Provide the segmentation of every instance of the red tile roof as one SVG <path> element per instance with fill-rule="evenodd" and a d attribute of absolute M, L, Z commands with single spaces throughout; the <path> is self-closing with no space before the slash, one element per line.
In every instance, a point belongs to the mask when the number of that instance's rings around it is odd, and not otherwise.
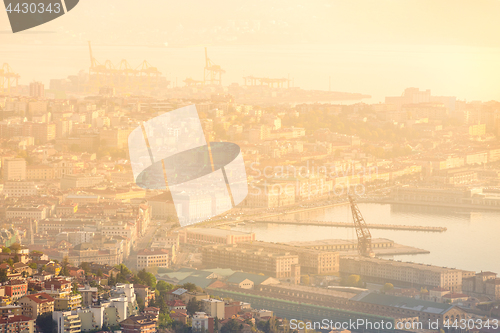
<path fill-rule="evenodd" d="M 27 297 L 35 302 L 40 304 L 54 301 L 54 298 L 45 293 L 40 293 L 36 294 L 27 295 L 24 297 Z"/>

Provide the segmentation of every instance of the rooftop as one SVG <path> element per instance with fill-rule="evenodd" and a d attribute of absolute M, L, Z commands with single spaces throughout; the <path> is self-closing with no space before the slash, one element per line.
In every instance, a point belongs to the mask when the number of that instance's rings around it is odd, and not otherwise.
<path fill-rule="evenodd" d="M 22 298 L 26 297 L 35 302 L 40 304 L 42 303 L 53 302 L 54 300 L 55 299 L 45 293 L 38 293 L 40 294 L 36 294 L 26 295 Z"/>
<path fill-rule="evenodd" d="M 444 313 L 454 306 L 447 304 L 421 300 L 417 299 L 371 292 L 367 291 L 357 295 L 351 298 L 351 300 L 356 301 L 378 305 L 387 306 L 423 312 L 435 314 L 440 314 Z"/>

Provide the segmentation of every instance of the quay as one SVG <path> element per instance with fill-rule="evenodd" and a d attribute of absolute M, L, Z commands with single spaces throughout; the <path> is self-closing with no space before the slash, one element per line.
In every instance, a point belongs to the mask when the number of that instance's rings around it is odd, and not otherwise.
<path fill-rule="evenodd" d="M 312 220 L 267 220 L 257 219 L 254 223 L 268 223 L 279 224 L 300 225 L 323 226 L 331 227 L 335 227 L 354 228 L 354 224 L 349 222 L 320 221 Z M 410 231 L 433 232 L 444 232 L 448 229 L 445 227 L 421 226 L 402 225 L 384 224 L 366 224 L 369 229 L 401 230 Z M 233 223 L 235 222 L 227 222 L 229 223 Z"/>

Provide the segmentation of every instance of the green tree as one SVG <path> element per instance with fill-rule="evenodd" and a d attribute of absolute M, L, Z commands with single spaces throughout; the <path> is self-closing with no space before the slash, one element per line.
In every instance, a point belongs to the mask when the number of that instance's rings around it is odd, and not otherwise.
<path fill-rule="evenodd" d="M 183 288 L 189 291 L 190 292 L 195 292 L 197 289 L 196 285 L 192 283 L 188 283 L 190 282 L 183 284 L 182 287 Z"/>
<path fill-rule="evenodd" d="M 160 313 L 158 320 L 158 326 L 161 328 L 165 328 L 169 327 L 172 323 L 173 321 L 170 317 L 169 313 L 167 312 L 163 313 Z"/>
<path fill-rule="evenodd" d="M 136 299 L 139 309 L 142 312 L 143 311 L 145 307 L 145 303 L 144 299 L 140 298 L 142 297 L 137 297 Z"/>
<path fill-rule="evenodd" d="M 72 287 L 72 293 L 75 294 L 81 294 L 79 290 L 77 289 L 79 289 L 78 284 L 77 282 L 73 282 Z"/>
<path fill-rule="evenodd" d="M 151 273 L 147 272 L 144 268 L 143 270 L 139 271 L 137 275 L 138 278 L 151 288 L 154 289 L 156 288 L 156 280 L 155 276 Z"/>
<path fill-rule="evenodd" d="M 38 316 L 36 320 L 36 325 L 38 325 L 43 333 L 55 333 L 57 330 L 57 326 L 56 322 L 52 319 L 52 312 L 48 313 L 46 313 Z"/>
<path fill-rule="evenodd" d="M 198 301 L 194 298 L 192 298 L 188 303 L 186 307 L 187 312 L 189 315 L 193 315 L 196 312 L 200 312 L 202 309 L 201 301 Z"/>
<path fill-rule="evenodd" d="M 21 245 L 19 243 L 16 243 L 12 244 L 9 248 L 12 250 L 10 251 L 19 252 L 17 251 L 21 250 Z"/>
<path fill-rule="evenodd" d="M 221 327 L 220 332 L 223 333 L 237 333 L 241 332 L 243 325 L 238 323 L 236 320 L 232 319 L 225 324 Z"/>
<path fill-rule="evenodd" d="M 385 292 L 389 292 L 393 290 L 394 290 L 394 285 L 390 283 L 385 283 L 383 287 L 382 286 L 382 291 Z"/>
<path fill-rule="evenodd" d="M 173 285 L 166 282 L 167 281 L 159 280 L 156 285 L 156 289 L 160 291 L 170 291 L 172 290 L 174 286 Z"/>
<path fill-rule="evenodd" d="M 67 265 L 64 265 L 61 270 L 59 275 L 64 276 L 70 276 L 69 270 Z"/>
<path fill-rule="evenodd" d="M 89 263 L 87 262 L 83 262 L 80 264 L 80 268 L 84 270 L 86 274 L 87 273 L 91 271 L 91 267 Z"/>
<path fill-rule="evenodd" d="M 360 282 L 360 276 L 358 275 L 350 275 L 347 280 L 347 284 L 350 286 L 356 287 L 359 286 Z"/>
<path fill-rule="evenodd" d="M 116 285 L 116 281 L 114 277 L 111 274 L 108 279 L 108 286 L 114 286 Z"/>
<path fill-rule="evenodd" d="M 0 269 L 0 282 L 5 282 L 9 280 L 7 276 L 7 270 L 5 269 Z"/>
<path fill-rule="evenodd" d="M 116 282 L 119 283 L 129 283 L 130 281 L 128 280 L 132 273 L 124 264 L 121 264 L 114 267 L 120 270 L 116 277 Z"/>
<path fill-rule="evenodd" d="M 2 249 L 2 253 L 9 254 L 11 253 L 11 249 L 7 247 L 3 247 Z"/>

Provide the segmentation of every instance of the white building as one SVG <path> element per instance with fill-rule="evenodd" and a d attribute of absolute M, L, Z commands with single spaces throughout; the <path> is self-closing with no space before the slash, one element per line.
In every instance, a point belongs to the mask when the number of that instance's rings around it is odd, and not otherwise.
<path fill-rule="evenodd" d="M 138 312 L 138 305 L 136 299 L 136 295 L 134 289 L 133 284 L 117 284 L 111 291 L 109 301 L 113 307 L 117 309 L 120 321 L 127 319 L 130 315 L 136 315 Z"/>
<path fill-rule="evenodd" d="M 193 331 L 199 332 L 203 331 L 204 332 L 209 330 L 209 325 L 213 327 L 213 317 L 209 316 L 204 312 L 197 312 L 193 315 L 192 320 L 192 327 Z"/>
<path fill-rule="evenodd" d="M 3 194 L 12 197 L 34 196 L 38 194 L 38 190 L 34 182 L 26 181 L 20 181 L 18 182 L 6 182 L 4 186 Z"/>
<path fill-rule="evenodd" d="M 81 321 L 78 315 L 73 311 L 53 311 L 52 314 L 52 319 L 56 322 L 57 328 L 57 333 L 76 333 L 81 332 Z"/>
<path fill-rule="evenodd" d="M 76 232 L 69 232 L 68 235 L 68 241 L 75 246 L 82 243 L 92 243 L 94 236 L 94 232 L 91 232 L 80 231 Z"/>
<path fill-rule="evenodd" d="M 223 301 L 215 299 L 209 298 L 211 299 L 205 299 L 201 300 L 202 304 L 202 310 L 207 314 L 215 318 L 216 317 L 222 320 L 225 318 L 225 305 Z"/>
<path fill-rule="evenodd" d="M 168 250 L 164 249 L 145 249 L 138 252 L 137 257 L 137 261 L 136 265 L 138 270 L 146 269 L 150 267 L 163 267 L 168 268 L 170 264 L 170 254 Z"/>
<path fill-rule="evenodd" d="M 7 218 L 26 218 L 34 220 L 42 220 L 46 218 L 47 214 L 47 207 L 42 205 L 34 205 L 30 206 L 17 206 L 7 207 L 5 213 Z"/>

